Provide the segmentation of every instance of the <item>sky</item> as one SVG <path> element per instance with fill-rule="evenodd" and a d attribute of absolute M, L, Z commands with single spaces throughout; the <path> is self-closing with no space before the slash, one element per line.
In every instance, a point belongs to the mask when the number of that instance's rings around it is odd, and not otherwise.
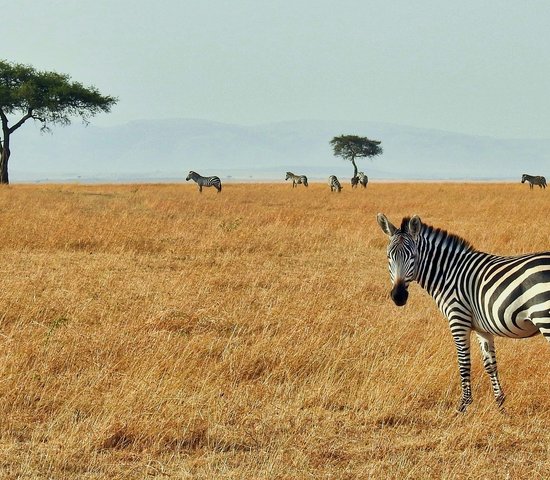
<path fill-rule="evenodd" d="M 194 118 L 248 125 L 306 119 L 368 121 L 396 124 L 502 138 L 550 138 L 550 2 L 542 0 L 510 1 L 373 0 L 286 0 L 92 0 L 20 0 L 2 3 L 2 59 L 70 75 L 73 80 L 97 87 L 104 94 L 116 96 L 120 100 L 110 114 L 101 114 L 91 120 L 94 125 L 109 126 L 141 119 Z"/>

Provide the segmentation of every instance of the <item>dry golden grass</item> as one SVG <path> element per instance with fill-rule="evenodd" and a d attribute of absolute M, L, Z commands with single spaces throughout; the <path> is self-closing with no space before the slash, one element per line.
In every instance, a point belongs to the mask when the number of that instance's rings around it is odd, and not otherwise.
<path fill-rule="evenodd" d="M 375 214 L 382 210 L 397 224 L 402 216 L 419 213 L 424 221 L 460 234 L 481 250 L 507 254 L 550 249 L 548 222 L 550 192 L 530 191 L 526 185 L 486 184 L 372 184 L 366 189 L 332 194 L 324 183 L 293 190 L 289 184 L 227 185 L 219 196 L 211 188 L 199 196 L 195 185 L 15 186 L 0 189 L 2 276 L 0 304 L 0 478 L 52 478 L 345 479 L 368 478 L 548 478 L 550 474 L 550 387 L 548 383 L 549 345 L 540 337 L 519 341 L 497 339 L 501 380 L 508 395 L 505 415 L 497 410 L 477 350 L 473 350 L 473 404 L 464 416 L 454 412 L 460 394 L 457 362 L 448 327 L 429 296 L 414 284 L 407 307 L 399 309 L 388 299 L 389 285 L 385 254 L 386 239 L 376 223 Z"/>

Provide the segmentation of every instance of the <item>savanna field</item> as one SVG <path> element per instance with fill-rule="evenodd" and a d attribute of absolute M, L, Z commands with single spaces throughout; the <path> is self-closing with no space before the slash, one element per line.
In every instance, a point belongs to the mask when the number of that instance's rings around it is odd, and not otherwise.
<path fill-rule="evenodd" d="M 210 188 L 199 194 L 195 185 L 17 185 L 0 188 L 0 245 L 2 286 L 0 300 L 0 479 L 114 479 L 353 479 L 410 478 L 541 479 L 550 478 L 550 346 L 540 336 L 524 340 L 496 339 L 501 382 L 507 395 L 504 413 L 496 407 L 475 340 L 472 344 L 472 379 L 474 402 L 463 416 L 455 411 L 461 392 L 455 351 L 447 325 L 432 299 L 414 283 L 407 306 L 399 308 L 390 300 L 385 237 L 376 222 L 376 213 L 383 212 L 397 225 L 403 216 L 418 213 L 423 221 L 465 237 L 479 250 L 508 255 L 550 249 L 550 193 L 518 184 L 439 184 L 371 183 L 366 190 L 346 188 L 338 195 L 323 183 L 292 189 L 290 184 L 226 184 L 220 195 Z"/>

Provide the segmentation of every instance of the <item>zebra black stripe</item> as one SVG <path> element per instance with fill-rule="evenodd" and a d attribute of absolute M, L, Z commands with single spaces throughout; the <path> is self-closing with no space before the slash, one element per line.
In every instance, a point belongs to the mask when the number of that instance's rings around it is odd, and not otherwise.
<path fill-rule="evenodd" d="M 214 186 L 219 194 L 222 188 L 220 177 L 216 176 L 205 177 L 191 170 L 186 178 L 186 181 L 192 180 L 196 182 L 201 193 L 203 187 L 209 187 Z"/>
<path fill-rule="evenodd" d="M 504 257 L 478 251 L 462 238 L 422 223 L 419 217 L 404 218 L 400 228 L 396 228 L 382 213 L 377 218 L 382 229 L 389 237 L 388 254 L 390 277 L 393 285 L 391 295 L 396 305 L 403 305 L 407 302 L 409 282 L 416 281 L 434 298 L 439 308 L 447 318 L 457 351 L 462 389 L 462 394 L 458 409 L 463 412 L 472 401 L 470 378 L 470 333 L 475 332 L 482 351 L 484 367 L 491 380 L 495 399 L 500 406 L 505 397 L 499 382 L 494 344 L 494 336 L 513 338 L 528 338 L 540 332 L 550 342 L 550 252 Z"/>

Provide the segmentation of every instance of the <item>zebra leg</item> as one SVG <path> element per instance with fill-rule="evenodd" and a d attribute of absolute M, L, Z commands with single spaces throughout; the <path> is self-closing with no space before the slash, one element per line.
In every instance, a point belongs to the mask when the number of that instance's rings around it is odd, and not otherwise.
<path fill-rule="evenodd" d="M 202 193 L 202 185 L 199 185 L 199 192 Z"/>
<path fill-rule="evenodd" d="M 462 392 L 461 399 L 457 408 L 460 413 L 464 413 L 466 410 L 468 405 L 472 403 L 471 384 L 471 376 L 470 372 L 471 368 L 470 351 L 470 330 L 461 330 L 452 333 L 457 352 L 459 367 L 459 371 L 461 379 L 461 384 Z"/>
<path fill-rule="evenodd" d="M 498 406 L 500 407 L 504 403 L 505 397 L 504 393 L 500 385 L 498 375 L 496 358 L 493 335 L 476 331 L 476 334 L 480 347 L 483 359 L 484 368 L 491 380 L 494 395 Z"/>

